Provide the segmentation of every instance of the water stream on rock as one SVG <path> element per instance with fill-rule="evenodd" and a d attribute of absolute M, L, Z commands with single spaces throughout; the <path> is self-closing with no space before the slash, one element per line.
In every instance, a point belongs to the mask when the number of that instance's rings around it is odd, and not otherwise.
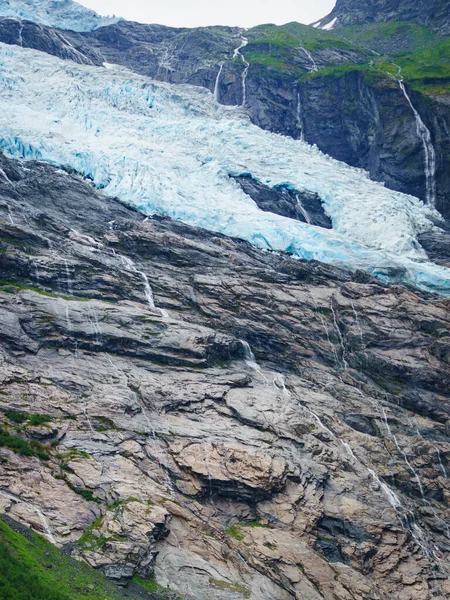
<path fill-rule="evenodd" d="M 311 225 L 312 221 L 310 216 L 309 214 L 304 207 L 298 195 L 296 195 L 296 198 L 297 206 L 303 216 L 305 220 L 308 225 Z"/>
<path fill-rule="evenodd" d="M 164 318 L 169 318 L 167 311 L 163 309 L 157 309 L 155 305 L 154 299 L 153 292 L 151 287 L 147 275 L 143 271 L 139 271 L 133 261 L 128 257 L 120 255 L 120 259 L 128 271 L 140 275 L 143 280 L 144 284 L 145 297 L 149 306 L 152 310 L 158 310 Z"/>
<path fill-rule="evenodd" d="M 432 143 L 431 132 L 425 124 L 414 106 L 410 97 L 408 94 L 402 78 L 398 80 L 401 89 L 413 112 L 416 122 L 417 134 L 422 143 L 424 149 L 425 163 L 426 195 L 426 203 L 435 208 L 436 200 L 436 153 Z"/>
<path fill-rule="evenodd" d="M 302 47 L 300 49 L 302 50 L 310 61 L 311 63 L 311 67 L 310 71 L 312 72 L 316 72 L 319 70 L 317 65 L 312 55 L 306 48 Z"/>
<path fill-rule="evenodd" d="M 296 113 L 297 125 L 300 132 L 300 139 L 301 141 L 305 141 L 303 116 L 302 110 L 301 97 L 300 92 L 298 92 L 297 97 L 297 111 Z"/>
<path fill-rule="evenodd" d="M 248 39 L 244 37 L 241 37 L 242 42 L 240 46 L 234 50 L 233 56 L 233 60 L 240 57 L 242 61 L 245 66 L 244 70 L 242 74 L 242 97 L 243 97 L 241 106 L 245 107 L 247 98 L 246 81 L 250 65 L 250 64 L 245 58 L 241 51 L 244 47 L 248 45 Z"/>
<path fill-rule="evenodd" d="M 253 353 L 249 344 L 244 340 L 239 340 L 244 350 L 244 360 L 248 367 L 249 367 L 259 375 L 260 375 L 267 385 L 268 383 L 268 379 L 263 373 L 259 365 L 256 361 L 256 359 Z"/>
<path fill-rule="evenodd" d="M 214 98 L 218 103 L 220 100 L 220 79 L 223 69 L 223 62 L 220 66 L 215 82 L 214 93 Z"/>
<path fill-rule="evenodd" d="M 22 499 L 16 495 L 0 490 L 0 495 L 3 496 L 16 503 L 22 503 L 31 507 L 38 516 L 41 521 L 42 525 L 43 533 L 53 545 L 56 545 L 56 541 L 52 533 L 47 519 L 41 510 L 37 506 L 30 502 Z"/>
<path fill-rule="evenodd" d="M 349 366 L 347 361 L 345 357 L 347 352 L 346 349 L 343 335 L 337 319 L 337 316 L 334 308 L 333 297 L 331 297 L 330 302 L 331 311 L 333 316 L 333 323 L 338 335 L 339 345 L 341 349 L 342 354 L 341 358 L 343 370 L 347 370 Z"/>

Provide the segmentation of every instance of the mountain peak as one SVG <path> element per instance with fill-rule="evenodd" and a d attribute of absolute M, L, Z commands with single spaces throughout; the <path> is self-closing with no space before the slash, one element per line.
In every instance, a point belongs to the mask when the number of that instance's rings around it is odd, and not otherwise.
<path fill-rule="evenodd" d="M 336 6 L 330 14 L 312 25 L 324 29 L 330 29 L 341 26 L 394 21 L 416 21 L 423 25 L 432 27 L 446 34 L 450 34 L 450 3 L 446 0 L 368 0 L 364 2 L 357 0 L 337 0 Z"/>

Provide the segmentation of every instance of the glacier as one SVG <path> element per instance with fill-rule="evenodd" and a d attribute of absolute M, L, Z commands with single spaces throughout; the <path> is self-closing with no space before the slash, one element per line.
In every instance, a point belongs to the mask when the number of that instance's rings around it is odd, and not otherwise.
<path fill-rule="evenodd" d="M 430 262 L 418 241 L 418 233 L 432 230 L 439 214 L 416 198 L 392 191 L 371 180 L 365 172 L 334 160 L 304 142 L 265 131 L 252 124 L 242 108 L 220 106 L 208 90 L 187 85 L 179 86 L 152 81 L 116 65 L 96 67 L 67 62 L 34 50 L 0 44 L 0 90 L 2 101 L 0 120 L 0 148 L 13 157 L 46 161 L 54 165 L 70 167 L 90 179 L 109 196 L 115 196 L 146 214 L 164 215 L 210 230 L 246 240 L 263 249 L 289 252 L 298 257 L 353 269 L 363 269 L 387 281 L 404 282 L 445 295 L 450 295 L 450 270 Z M 306 190 L 318 193 L 334 226 L 331 231 L 260 210 L 229 175 L 248 173 L 268 186 L 284 185 L 300 192 Z"/>
<path fill-rule="evenodd" d="M 114 16 L 108 17 L 102 17 L 92 10 L 87 8 L 72 0 L 0 0 L 0 16 L 28 20 L 42 25 L 51 26 L 66 30 L 70 30 L 80 32 L 89 32 L 101 27 L 113 24 L 119 22 L 121 19 Z"/>

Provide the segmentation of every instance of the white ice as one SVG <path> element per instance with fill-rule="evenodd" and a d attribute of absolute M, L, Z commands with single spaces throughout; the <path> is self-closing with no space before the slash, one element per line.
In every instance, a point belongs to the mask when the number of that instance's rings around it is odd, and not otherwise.
<path fill-rule="evenodd" d="M 43 25 L 51 26 L 66 30 L 70 30 L 80 32 L 92 31 L 100 27 L 118 22 L 120 19 L 116 17 L 103 17 L 91 10 L 72 0 L 0 0 L 0 16 L 24 19 Z"/>
<path fill-rule="evenodd" d="M 367 174 L 330 158 L 304 142 L 264 131 L 251 123 L 242 109 L 222 106 L 215 102 L 212 94 L 201 88 L 152 82 L 121 67 L 104 68 L 78 65 L 32 50 L 0 44 L 0 92 L 2 100 L 0 115 L 0 144 L 11 156 L 44 160 L 56 165 L 70 166 L 92 180 L 110 196 L 116 196 L 147 214 L 159 213 L 204 228 L 244 239 L 262 248 L 290 252 L 299 257 L 371 272 L 385 279 L 408 282 L 423 288 L 450 295 L 450 271 L 429 262 L 417 239 L 418 233 L 433 229 L 429 216 L 438 218 L 437 213 L 415 198 L 389 190 L 369 180 Z M 297 191 L 308 190 L 319 194 L 335 228 L 330 231 L 260 210 L 230 177 L 229 174 L 249 173 L 269 186 L 285 184 Z"/>

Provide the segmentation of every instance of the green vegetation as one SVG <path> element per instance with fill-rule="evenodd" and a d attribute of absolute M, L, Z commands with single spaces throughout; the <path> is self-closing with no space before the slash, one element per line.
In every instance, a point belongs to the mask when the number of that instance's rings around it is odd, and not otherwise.
<path fill-rule="evenodd" d="M 46 291 L 38 287 L 30 285 L 23 284 L 12 281 L 0 280 L 0 290 L 7 293 L 16 294 L 22 291 L 32 291 L 37 293 L 41 295 L 57 299 L 60 298 L 68 301 L 72 301 L 89 302 L 92 298 L 83 297 L 79 297 L 71 295 L 55 294 L 55 293 Z"/>
<path fill-rule="evenodd" d="M 36 414 L 30 414 L 12 410 L 7 410 L 3 412 L 7 418 L 11 421 L 17 424 L 22 424 L 26 422 L 33 426 L 39 426 L 48 422 L 52 421 L 52 417 L 48 415 Z"/>
<path fill-rule="evenodd" d="M 24 529 L 24 535 L 15 531 L 0 518 L 0 600 L 122 600 L 124 597 L 119 589 L 93 569 L 64 555 L 41 536 Z"/>
<path fill-rule="evenodd" d="M 354 49 L 353 45 L 345 40 L 328 32 L 295 22 L 279 26 L 270 24 L 257 26 L 249 30 L 247 34 L 249 45 L 267 45 L 277 48 L 298 50 L 301 45 L 308 50 L 312 50 L 325 47 L 347 49 Z"/>
<path fill-rule="evenodd" d="M 239 584 L 235 584 L 227 582 L 222 580 L 218 580 L 210 578 L 209 582 L 212 587 L 219 590 L 226 591 L 234 592 L 240 594 L 244 598 L 250 598 L 251 594 L 249 589 Z"/>
<path fill-rule="evenodd" d="M 0 447 L 7 447 L 17 454 L 33 457 L 37 457 L 43 460 L 48 460 L 50 457 L 46 450 L 48 449 L 39 442 L 34 440 L 30 442 L 19 437 L 11 434 L 0 427 Z"/>
<path fill-rule="evenodd" d="M 241 531 L 240 526 L 235 524 L 235 525 L 231 526 L 226 532 L 226 534 L 235 539 L 239 541 L 243 540 L 245 536 L 243 535 Z"/>
<path fill-rule="evenodd" d="M 258 520 L 254 520 L 254 521 L 243 523 L 242 524 L 243 527 L 260 528 L 269 528 L 269 525 L 264 524 L 262 523 Z"/>
<path fill-rule="evenodd" d="M 150 592 L 156 592 L 162 589 L 163 589 L 157 582 L 154 575 L 150 581 L 139 576 L 135 576 L 132 581 L 137 585 L 138 585 L 146 590 Z"/>
<path fill-rule="evenodd" d="M 412 88 L 418 91 L 435 94 L 450 93 L 450 38 L 447 38 L 427 48 L 418 51 L 411 55 L 404 54 L 397 57 L 396 61 L 402 68 L 402 74 L 407 82 L 411 84 Z"/>
<path fill-rule="evenodd" d="M 336 34 L 360 47 L 363 47 L 368 50 L 372 50 L 384 55 L 392 55 L 404 52 L 412 53 L 420 49 L 436 43 L 436 39 L 440 39 L 431 29 L 423 26 L 413 21 L 409 22 L 400 22 L 372 23 L 364 25 L 350 26 L 339 28 L 336 32 Z"/>

